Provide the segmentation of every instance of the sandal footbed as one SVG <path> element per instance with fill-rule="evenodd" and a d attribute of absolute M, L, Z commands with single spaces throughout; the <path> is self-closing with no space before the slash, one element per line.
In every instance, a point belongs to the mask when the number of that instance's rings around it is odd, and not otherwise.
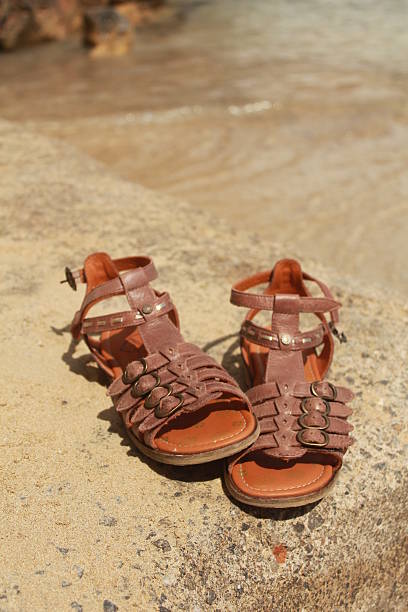
<path fill-rule="evenodd" d="M 200 464 L 227 458 L 232 454 L 239 453 L 255 441 L 259 436 L 259 424 L 257 424 L 255 430 L 246 439 L 215 450 L 203 452 L 198 452 L 189 455 L 185 454 L 169 453 L 153 449 L 144 444 L 131 430 L 128 430 L 128 434 L 131 441 L 137 449 L 150 458 L 163 463 L 183 466 Z"/>
<path fill-rule="evenodd" d="M 275 499 L 300 497 L 310 495 L 327 486 L 334 476 L 335 467 L 325 456 L 318 453 L 310 454 L 295 461 L 284 461 L 270 457 L 261 451 L 249 454 L 245 459 L 234 466 L 231 473 L 231 478 L 235 486 L 249 497 L 273 498 Z"/>
<path fill-rule="evenodd" d="M 277 497 L 256 497 L 252 495 L 247 495 L 239 488 L 235 484 L 229 473 L 226 464 L 224 471 L 224 482 L 227 490 L 232 497 L 241 503 L 253 506 L 273 509 L 277 509 L 299 507 L 319 501 L 328 495 L 332 489 L 338 476 L 338 470 L 328 484 L 324 487 L 315 492 L 300 496 L 279 498 Z"/>

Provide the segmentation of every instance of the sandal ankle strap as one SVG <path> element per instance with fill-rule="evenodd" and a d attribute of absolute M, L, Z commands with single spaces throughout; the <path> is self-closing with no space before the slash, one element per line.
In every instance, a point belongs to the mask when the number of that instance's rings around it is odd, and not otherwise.
<path fill-rule="evenodd" d="M 302 296 L 291 294 L 272 295 L 248 293 L 246 290 L 267 282 L 270 282 L 273 276 L 273 270 L 268 270 L 249 277 L 240 281 L 232 287 L 230 300 L 232 304 L 256 310 L 265 310 L 291 314 L 298 313 L 320 313 L 329 312 L 332 316 L 333 323 L 338 321 L 338 311 L 342 304 L 335 300 L 327 287 L 322 283 L 311 277 L 307 274 L 303 273 L 303 279 L 317 282 L 318 285 L 325 288 L 325 297 L 321 298 Z"/>
<path fill-rule="evenodd" d="M 101 332 L 120 328 L 123 324 L 126 326 L 143 322 L 151 314 L 162 315 L 174 309 L 169 296 L 164 294 L 158 299 L 145 304 L 143 303 L 143 291 L 137 297 L 135 293 L 157 277 L 157 272 L 151 258 L 142 256 L 122 258 L 112 260 L 104 253 L 97 253 L 92 256 L 92 263 L 87 259 L 83 268 L 72 271 L 66 268 L 66 280 L 75 291 L 77 281 L 88 284 L 88 288 L 81 306 L 74 316 L 71 326 L 71 334 L 78 341 L 81 335 L 101 333 Z M 126 295 L 131 308 L 131 312 L 121 312 L 114 315 L 96 317 L 89 319 L 85 319 L 86 315 L 90 308 L 101 301 L 119 295 Z M 95 260 L 105 264 L 98 269 L 97 282 L 88 277 L 87 269 Z M 160 306 L 164 299 L 164 307 Z"/>

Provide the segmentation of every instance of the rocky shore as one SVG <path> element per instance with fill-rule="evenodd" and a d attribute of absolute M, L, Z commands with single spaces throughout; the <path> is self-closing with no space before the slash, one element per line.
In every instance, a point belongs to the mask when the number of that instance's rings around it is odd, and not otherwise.
<path fill-rule="evenodd" d="M 14 610 L 147 610 L 151 611 L 200 610 L 405 610 L 408 593 L 408 492 L 407 339 L 408 308 L 392 292 L 382 293 L 312 261 L 305 253 L 240 232 L 187 205 L 116 178 L 104 167 L 69 146 L 45 138 L 4 121 L 0 122 L 1 308 L 3 319 L 0 334 L 3 352 L 1 404 L 1 517 L 0 610 Z M 265 511 L 232 504 L 222 489 L 219 464 L 183 469 L 154 464 L 137 454 L 129 445 L 119 417 L 113 411 L 100 376 L 83 347 L 73 348 L 67 328 L 82 296 L 59 284 L 65 265 L 76 267 L 90 251 L 105 249 L 115 256 L 144 253 L 154 257 L 160 276 L 155 286 L 169 290 L 180 311 L 184 336 L 204 347 L 241 380 L 236 333 L 243 313 L 228 304 L 230 284 L 238 277 L 272 265 L 278 256 L 300 256 L 306 270 L 329 284 L 343 304 L 342 323 L 350 342 L 337 348 L 331 379 L 355 389 L 353 424 L 357 441 L 348 454 L 335 493 L 315 506 L 291 511 Z"/>
<path fill-rule="evenodd" d="M 0 49 L 9 51 L 21 46 L 55 40 L 63 40 L 82 30 L 84 44 L 91 49 L 91 54 L 95 56 L 114 55 L 122 55 L 128 52 L 132 44 L 134 29 L 138 26 L 161 18 L 166 0 L 3 0 L 0 4 Z"/>

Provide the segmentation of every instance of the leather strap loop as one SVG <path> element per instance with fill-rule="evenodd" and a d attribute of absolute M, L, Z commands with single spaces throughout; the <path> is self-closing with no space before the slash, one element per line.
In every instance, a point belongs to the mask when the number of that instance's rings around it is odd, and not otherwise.
<path fill-rule="evenodd" d="M 112 261 L 118 271 L 121 272 L 135 268 L 143 268 L 146 276 L 149 282 L 157 278 L 158 275 L 152 259 L 150 257 L 142 256 L 135 256 L 131 257 L 114 259 Z M 71 273 L 77 282 L 86 283 L 87 281 L 84 268 L 77 268 L 79 269 L 72 270 Z"/>
<path fill-rule="evenodd" d="M 302 278 L 316 283 L 322 291 L 325 297 L 321 298 L 297 296 L 298 300 L 296 304 L 291 300 L 286 303 L 282 300 L 283 296 L 277 296 L 265 294 L 260 294 L 248 293 L 247 290 L 262 284 L 270 282 L 273 277 L 274 269 L 264 271 L 246 278 L 240 281 L 233 286 L 230 299 L 231 303 L 238 306 L 258 310 L 265 310 L 278 312 L 299 313 L 320 313 L 329 312 L 333 323 L 337 323 L 339 319 L 338 314 L 338 310 L 342 305 L 334 299 L 330 291 L 326 285 L 317 279 L 306 273 L 302 273 Z M 279 306 L 276 301 L 280 302 Z"/>
<path fill-rule="evenodd" d="M 318 313 L 331 312 L 339 309 L 342 304 L 331 298 L 323 298 L 277 295 L 263 295 L 241 292 L 234 288 L 231 294 L 231 303 L 244 307 L 257 310 L 266 310 L 288 314 L 307 313 Z"/>

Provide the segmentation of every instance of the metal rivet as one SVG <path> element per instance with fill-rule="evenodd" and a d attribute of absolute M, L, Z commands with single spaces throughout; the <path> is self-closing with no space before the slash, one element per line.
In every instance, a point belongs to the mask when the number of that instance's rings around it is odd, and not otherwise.
<path fill-rule="evenodd" d="M 111 319 L 111 324 L 123 323 L 123 317 L 116 317 Z"/>
<path fill-rule="evenodd" d="M 153 309 L 153 306 L 150 304 L 146 304 L 142 306 L 142 310 L 143 314 L 148 314 L 152 313 Z"/>
<path fill-rule="evenodd" d="M 291 337 L 287 334 L 283 334 L 281 337 L 281 343 L 285 345 L 289 345 L 291 341 Z"/>

